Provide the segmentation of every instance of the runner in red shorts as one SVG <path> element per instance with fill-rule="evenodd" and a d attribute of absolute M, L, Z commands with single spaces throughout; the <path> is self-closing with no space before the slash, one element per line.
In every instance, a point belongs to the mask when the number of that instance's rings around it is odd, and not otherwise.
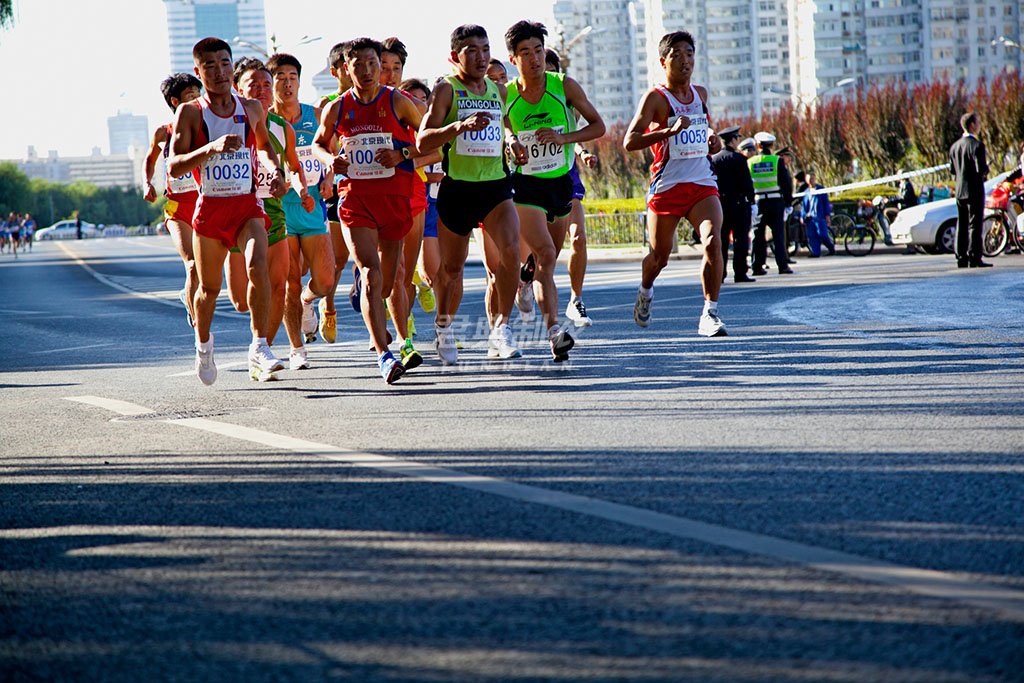
<path fill-rule="evenodd" d="M 353 88 L 330 104 L 321 116 L 321 124 L 314 141 L 314 152 L 326 164 L 332 165 L 336 174 L 347 175 L 350 188 L 337 209 L 345 237 L 360 273 L 363 285 L 360 308 L 376 352 L 382 377 L 391 385 L 405 373 L 405 366 L 389 351 L 382 299 L 391 295 L 399 265 L 402 243 L 412 224 L 410 200 L 413 190 L 414 158 L 418 156 L 410 129 L 417 130 L 421 120 L 420 111 L 411 100 L 392 88 L 380 84 L 382 44 L 370 38 L 359 38 L 344 45 L 344 66 L 353 82 Z M 336 137 L 341 143 L 341 153 L 334 154 Z"/>
<path fill-rule="evenodd" d="M 722 216 L 716 177 L 711 166 L 710 155 L 718 151 L 720 143 L 710 130 L 706 88 L 691 83 L 695 59 L 695 41 L 688 32 L 678 31 L 664 35 L 659 44 L 660 61 L 666 73 L 666 83 L 646 92 L 626 133 L 623 145 L 628 152 L 654 147 L 652 178 L 647 201 L 651 231 L 651 252 L 643 259 L 641 283 L 634 308 L 634 321 L 643 328 L 649 325 L 654 281 L 668 261 L 676 228 L 681 218 L 685 218 L 699 231 L 704 251 L 701 278 L 705 304 L 697 332 L 704 336 L 725 336 L 727 330 L 718 315 L 718 300 L 724 264 L 720 247 Z"/>
<path fill-rule="evenodd" d="M 249 350 L 249 364 L 267 372 L 283 369 L 283 364 L 273 354 L 267 342 L 271 287 L 267 268 L 268 230 L 271 224 L 256 193 L 256 163 L 276 169 L 276 177 L 272 183 L 272 194 L 280 198 L 286 190 L 284 174 L 267 132 L 262 106 L 259 102 L 240 98 L 233 93 L 233 67 L 230 45 L 218 38 L 203 38 L 192 48 L 196 71 L 206 91 L 203 97 L 178 109 L 175 120 L 171 156 L 168 162 L 169 173 L 176 178 L 197 170 L 200 184 L 200 194 L 193 222 L 193 247 L 197 264 L 199 287 L 194 303 L 196 338 L 196 368 L 198 377 L 206 385 L 214 384 L 217 375 L 210 329 L 223 278 L 223 264 L 230 248 L 236 246 L 244 253 L 252 284 L 250 306 L 253 340 Z"/>
<path fill-rule="evenodd" d="M 169 156 L 173 132 L 171 124 L 164 124 L 155 129 L 146 161 L 146 192 L 144 197 L 147 202 L 154 202 L 157 196 L 152 181 L 157 160 L 162 152 L 165 163 L 165 193 L 167 200 L 164 209 L 164 223 L 184 264 L 186 273 L 185 284 L 180 296 L 186 309 L 190 327 L 194 318 L 193 302 L 198 288 L 198 277 L 192 245 L 192 221 L 198 196 L 198 185 L 192 173 L 176 178 L 167 173 L 167 160 Z M 193 74 L 177 73 L 165 79 L 161 84 L 161 90 L 166 102 L 173 113 L 181 103 L 197 99 L 201 95 L 202 84 Z"/>

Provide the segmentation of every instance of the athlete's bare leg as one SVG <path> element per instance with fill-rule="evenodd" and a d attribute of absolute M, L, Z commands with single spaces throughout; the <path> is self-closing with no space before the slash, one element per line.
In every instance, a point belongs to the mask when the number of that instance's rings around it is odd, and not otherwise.
<path fill-rule="evenodd" d="M 679 216 L 657 214 L 649 210 L 647 223 L 650 228 L 651 251 L 642 260 L 642 275 L 641 284 L 643 288 L 650 289 L 653 285 L 656 278 L 668 263 L 672 248 L 676 229 L 680 220 Z"/>
<path fill-rule="evenodd" d="M 424 217 L 422 213 L 413 218 L 411 229 L 401 241 L 402 247 L 395 273 L 395 277 L 387 303 L 399 339 L 403 340 L 409 338 L 408 320 L 414 295 L 415 287 L 412 282 L 412 275 L 415 271 L 416 262 L 422 240 Z M 382 261 L 382 270 L 385 265 Z"/>
<path fill-rule="evenodd" d="M 500 261 L 496 273 L 497 312 L 505 325 L 509 322 L 519 282 L 520 264 L 520 223 L 515 206 L 510 198 L 496 206 L 484 219 L 485 232 L 492 239 L 498 250 Z"/>
<path fill-rule="evenodd" d="M 400 250 L 400 241 L 378 241 L 377 230 L 373 228 L 343 226 L 343 232 L 351 254 L 361 274 L 362 288 L 361 311 L 372 342 L 378 355 L 385 353 L 388 349 L 386 341 L 386 326 L 384 312 L 384 303 L 385 277 L 382 271 L 382 256 L 386 256 L 391 261 L 389 290 L 393 283 L 394 275 Z"/>
<path fill-rule="evenodd" d="M 210 338 L 210 330 L 218 296 L 221 289 L 223 276 L 223 265 L 228 249 L 218 240 L 193 233 L 193 251 L 195 255 L 199 282 L 193 305 L 196 337 L 199 342 L 206 343 Z"/>
<path fill-rule="evenodd" d="M 267 342 L 272 346 L 283 319 L 285 303 L 285 293 L 290 264 L 287 241 L 281 240 L 268 247 L 268 271 L 271 287 L 271 299 L 269 316 Z M 229 252 L 225 265 L 230 299 L 235 309 L 239 312 L 244 313 L 249 311 L 248 298 L 249 279 L 244 256 L 241 252 Z"/>
<path fill-rule="evenodd" d="M 537 303 L 544 316 L 546 327 L 549 329 L 558 324 L 558 297 L 554 279 L 557 252 L 554 238 L 556 233 L 560 233 L 564 242 L 565 229 L 565 219 L 559 219 L 551 226 L 560 226 L 550 230 L 544 212 L 538 208 L 520 205 L 516 207 L 519 217 L 522 241 L 526 244 L 533 255 L 536 263 L 535 280 L 540 284 L 540 290 L 537 294 Z"/>
<path fill-rule="evenodd" d="M 573 198 L 572 203 L 572 210 L 568 217 L 570 241 L 570 254 L 568 267 L 569 271 L 571 292 L 574 297 L 582 299 L 582 292 L 585 275 L 588 263 L 587 244 L 583 205 L 579 199 Z M 560 252 L 561 244 L 556 243 L 556 249 Z"/>
<path fill-rule="evenodd" d="M 462 297 L 465 262 L 468 256 L 469 236 L 462 236 L 450 231 L 439 218 L 438 225 L 438 241 L 440 261 L 434 285 L 436 304 L 436 325 L 443 328 L 450 326 L 457 312 Z"/>
<path fill-rule="evenodd" d="M 335 267 L 334 285 L 324 297 L 326 302 L 325 307 L 328 312 L 333 312 L 336 310 L 335 301 L 335 296 L 337 287 L 349 259 L 349 248 L 345 241 L 342 231 L 341 224 L 337 222 L 329 222 L 329 229 L 330 241 L 334 259 Z"/>
<path fill-rule="evenodd" d="M 183 262 L 185 269 L 185 286 L 187 294 L 186 303 L 190 316 L 195 320 L 194 299 L 199 286 L 198 275 L 193 247 L 193 231 L 190 224 L 176 219 L 170 219 L 165 221 L 166 226 L 177 251 Z"/>
<path fill-rule="evenodd" d="M 478 228 L 474 230 L 477 242 L 482 251 L 487 281 L 485 293 L 485 308 L 489 322 L 489 326 L 493 328 L 497 323 L 497 318 L 500 314 L 498 305 L 497 286 L 497 274 L 501 264 L 501 253 L 494 241 L 484 229 Z"/>
<path fill-rule="evenodd" d="M 289 269 L 285 294 L 284 317 L 286 332 L 292 347 L 297 349 L 304 346 L 305 338 L 301 329 L 303 303 L 309 304 L 316 298 L 327 294 L 335 282 L 334 261 L 328 234 L 299 236 L 289 235 L 287 239 L 289 258 Z M 311 276 L 306 287 L 302 286 L 302 275 L 307 268 Z"/>
<path fill-rule="evenodd" d="M 432 237 L 424 236 L 419 261 L 419 273 L 424 284 L 429 288 L 433 289 L 440 263 L 440 254 L 437 237 Z"/>
<path fill-rule="evenodd" d="M 248 293 L 248 304 L 250 312 L 251 324 L 254 338 L 268 338 L 271 292 L 268 264 L 268 245 L 265 224 L 262 219 L 250 219 L 238 236 L 237 245 L 244 255 L 249 280 Z"/>
<path fill-rule="evenodd" d="M 717 196 L 711 196 L 700 201 L 692 208 L 687 217 L 692 225 L 698 226 L 700 236 L 704 251 L 701 269 L 701 280 L 705 301 L 718 301 L 721 286 L 724 263 L 721 246 L 721 229 L 723 217 L 720 201 Z"/>

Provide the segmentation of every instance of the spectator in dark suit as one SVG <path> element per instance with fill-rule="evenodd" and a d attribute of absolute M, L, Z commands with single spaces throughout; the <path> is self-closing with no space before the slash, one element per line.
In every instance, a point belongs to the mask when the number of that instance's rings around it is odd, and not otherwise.
<path fill-rule="evenodd" d="M 989 267 L 993 264 L 982 262 L 982 238 L 981 234 L 985 195 L 984 183 L 988 172 L 985 147 L 978 137 L 981 125 L 978 116 L 972 111 L 961 117 L 961 124 L 964 134 L 950 149 L 951 169 L 956 181 L 955 194 L 958 212 L 955 251 L 958 267 L 963 268 Z"/>
<path fill-rule="evenodd" d="M 718 135 L 724 147 L 712 157 L 712 163 L 716 176 L 723 212 L 722 235 L 723 267 L 723 283 L 726 276 L 730 233 L 732 237 L 734 282 L 738 283 L 755 282 L 747 274 L 747 258 L 749 250 L 749 238 L 751 219 L 751 207 L 754 201 L 754 191 L 746 157 L 737 151 L 737 142 L 739 135 L 739 127 L 736 126 L 719 131 Z"/>

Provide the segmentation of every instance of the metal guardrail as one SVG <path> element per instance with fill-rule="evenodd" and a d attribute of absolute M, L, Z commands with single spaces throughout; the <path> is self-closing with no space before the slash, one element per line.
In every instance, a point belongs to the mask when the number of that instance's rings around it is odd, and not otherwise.
<path fill-rule="evenodd" d="M 585 214 L 584 218 L 588 244 L 599 246 L 644 246 L 650 243 L 647 228 L 647 215 L 644 211 L 633 213 L 607 214 Z M 679 224 L 676 234 L 677 243 L 686 243 L 692 240 L 693 228 L 684 218 Z"/>

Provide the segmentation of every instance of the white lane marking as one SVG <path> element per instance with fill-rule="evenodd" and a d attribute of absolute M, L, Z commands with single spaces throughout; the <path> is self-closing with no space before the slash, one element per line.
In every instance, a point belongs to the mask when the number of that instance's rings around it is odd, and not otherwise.
<path fill-rule="evenodd" d="M 46 311 L 23 310 L 5 309 L 0 309 L 0 314 L 15 315 L 43 315 L 47 313 Z"/>
<path fill-rule="evenodd" d="M 169 300 L 161 297 L 159 292 L 147 292 L 131 289 L 122 285 L 103 275 L 91 267 L 85 261 L 70 250 L 65 244 L 58 242 L 57 246 L 72 260 L 98 281 L 118 291 L 135 297 L 152 301 L 175 308 L 181 308 L 183 304 L 176 298 Z M 216 315 L 238 318 L 249 320 L 249 316 L 232 311 L 216 310 Z M 223 289 L 220 297 L 226 296 Z"/>
<path fill-rule="evenodd" d="M 247 427 L 203 418 L 166 420 L 166 422 L 298 454 L 313 455 L 353 466 L 377 470 L 426 482 L 447 484 L 523 502 L 538 504 L 747 553 L 754 554 L 875 583 L 885 584 L 910 592 L 995 611 L 1009 621 L 1024 622 L 1024 591 L 974 581 L 949 572 L 916 568 L 756 533 L 745 531 L 588 497 L 477 475 L 419 462 L 360 452 Z M 142 415 L 153 411 L 142 406 L 95 396 L 79 396 L 66 399 L 99 407 L 125 415 Z"/>
<path fill-rule="evenodd" d="M 217 368 L 221 369 L 245 365 L 247 360 L 224 363 L 217 363 Z M 165 378 L 169 378 L 190 376 L 195 374 L 195 369 L 191 369 L 186 371 L 165 375 Z"/>
<path fill-rule="evenodd" d="M 31 351 L 30 354 L 37 355 L 79 350 L 111 346 L 115 344 L 114 342 L 108 342 L 106 343 L 100 343 L 53 349 L 38 351 Z"/>

